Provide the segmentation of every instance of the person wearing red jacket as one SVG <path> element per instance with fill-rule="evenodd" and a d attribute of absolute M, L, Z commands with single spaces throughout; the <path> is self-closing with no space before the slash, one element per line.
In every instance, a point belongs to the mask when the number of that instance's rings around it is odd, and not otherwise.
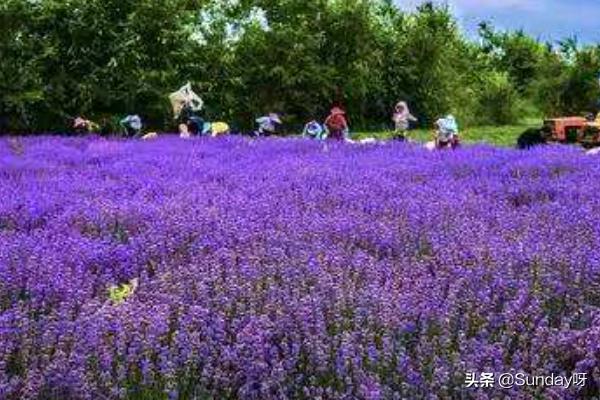
<path fill-rule="evenodd" d="M 343 140 L 347 139 L 349 130 L 345 111 L 338 107 L 334 107 L 325 121 L 325 124 L 329 132 L 328 137 L 332 139 L 339 140 Z"/>

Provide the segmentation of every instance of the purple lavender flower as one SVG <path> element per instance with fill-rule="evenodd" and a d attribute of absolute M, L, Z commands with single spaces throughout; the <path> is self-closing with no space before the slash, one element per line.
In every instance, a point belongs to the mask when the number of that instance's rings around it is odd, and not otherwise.
<path fill-rule="evenodd" d="M 303 398 L 344 399 L 581 397 L 598 395 L 600 347 L 600 204 L 599 161 L 568 147 L 550 147 L 523 152 L 481 146 L 434 154 L 406 144 L 367 147 L 274 139 L 257 142 L 239 138 L 187 141 L 164 137 L 153 142 L 113 141 L 99 138 L 24 138 L 19 153 L 11 152 L 5 139 L 0 144 L 0 398 L 171 398 L 288 399 Z M 497 372 L 521 371 L 537 375 L 589 373 L 588 386 L 580 391 L 539 388 L 535 391 L 465 390 L 466 372 Z M 123 302 L 111 302 L 106 289 L 131 282 L 137 277 L 138 286 Z"/>

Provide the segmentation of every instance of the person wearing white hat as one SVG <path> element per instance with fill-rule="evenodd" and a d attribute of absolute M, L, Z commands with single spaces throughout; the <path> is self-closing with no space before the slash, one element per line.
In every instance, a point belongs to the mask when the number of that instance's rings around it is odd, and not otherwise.
<path fill-rule="evenodd" d="M 449 115 L 445 117 L 438 119 L 435 124 L 436 128 L 436 140 L 437 148 L 441 149 L 446 148 L 457 148 L 459 141 L 458 135 L 459 135 L 458 125 L 454 116 L 453 115 Z"/>
<path fill-rule="evenodd" d="M 128 115 L 127 117 L 123 118 L 120 122 L 121 127 L 124 129 L 126 136 L 131 137 L 137 137 L 141 136 L 142 126 L 142 122 L 141 118 L 137 115 Z"/>
<path fill-rule="evenodd" d="M 255 136 L 268 136 L 276 133 L 278 126 L 282 124 L 282 122 L 278 114 L 274 113 L 271 113 L 266 116 L 261 117 L 255 120 L 258 125 L 258 129 L 255 133 Z"/>

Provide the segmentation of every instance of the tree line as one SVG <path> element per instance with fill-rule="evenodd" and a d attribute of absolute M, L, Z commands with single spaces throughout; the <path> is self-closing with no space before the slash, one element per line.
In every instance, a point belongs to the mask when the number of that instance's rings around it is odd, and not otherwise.
<path fill-rule="evenodd" d="M 426 3 L 413 12 L 404 12 L 387 0 L 41 0 L 3 0 L 0 5 L 0 114 L 3 130 L 13 132 L 63 131 L 69 119 L 81 115 L 111 126 L 117 117 L 132 113 L 141 115 L 149 127 L 166 131 L 175 127 L 167 95 L 189 80 L 206 102 L 205 118 L 209 120 L 225 120 L 242 130 L 251 127 L 254 117 L 272 111 L 281 113 L 289 127 L 294 127 L 311 118 L 322 118 L 333 103 L 345 106 L 354 128 L 383 129 L 389 124 L 394 103 L 406 99 L 424 127 L 441 114 L 454 113 L 464 125 L 512 124 L 522 118 L 596 111 L 599 96 L 600 47 L 580 44 L 573 38 L 555 43 L 545 43 L 520 31 L 505 32 L 483 23 L 477 40 L 464 35 L 447 7 Z"/>

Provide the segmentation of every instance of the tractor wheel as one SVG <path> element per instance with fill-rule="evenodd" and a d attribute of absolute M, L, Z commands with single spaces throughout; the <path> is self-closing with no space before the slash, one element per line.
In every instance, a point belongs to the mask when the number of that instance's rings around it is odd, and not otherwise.
<path fill-rule="evenodd" d="M 517 145 L 519 149 L 528 149 L 532 147 L 546 143 L 546 140 L 543 135 L 541 130 L 533 128 L 534 129 L 529 129 L 522 133 L 518 138 Z"/>

